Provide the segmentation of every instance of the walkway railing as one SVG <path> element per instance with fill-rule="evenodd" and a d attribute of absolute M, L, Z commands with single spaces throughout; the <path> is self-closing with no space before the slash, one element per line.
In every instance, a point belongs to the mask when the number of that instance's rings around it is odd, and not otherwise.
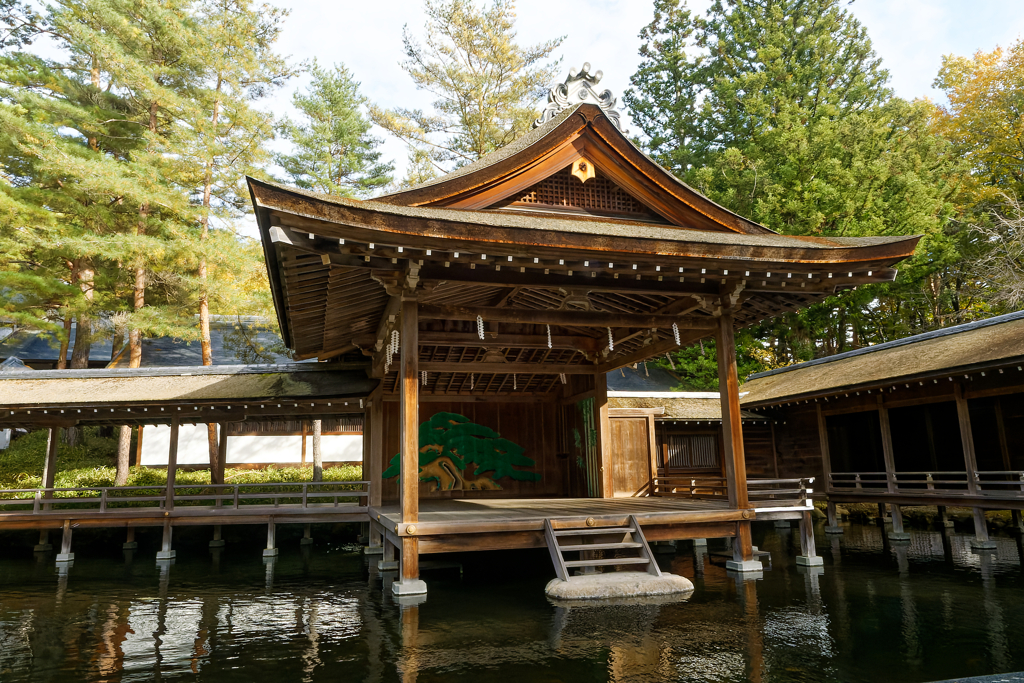
<path fill-rule="evenodd" d="M 947 495 L 951 493 L 966 494 L 969 489 L 968 472 L 927 471 L 923 472 L 893 472 L 892 479 L 895 492 L 913 495 Z M 978 495 L 1013 498 L 1024 497 L 1024 470 L 1011 471 L 977 471 L 974 477 L 974 487 Z M 888 480 L 886 472 L 832 472 L 829 477 L 829 491 L 844 492 L 885 493 L 888 489 Z"/>
<path fill-rule="evenodd" d="M 367 508 L 370 483 L 365 481 L 334 481 L 330 482 L 298 482 L 286 483 L 174 485 L 172 496 L 168 496 L 168 487 L 151 486 L 97 487 L 15 489 L 0 491 L 0 516 L 27 513 L 44 514 L 71 510 L 104 513 L 129 509 L 156 510 L 168 510 L 178 507 L 208 507 L 216 509 L 245 509 L 256 507 L 314 508 L 319 509 L 336 508 L 343 504 L 348 510 L 352 504 L 361 511 Z"/>
<path fill-rule="evenodd" d="M 811 488 L 814 478 L 792 479 L 747 479 L 748 497 L 756 508 L 769 507 L 806 507 L 810 505 Z M 727 479 L 723 477 L 689 477 L 677 475 L 675 476 L 657 477 L 653 479 L 649 490 L 653 496 L 668 496 L 694 498 L 705 498 L 724 497 L 728 495 Z"/>

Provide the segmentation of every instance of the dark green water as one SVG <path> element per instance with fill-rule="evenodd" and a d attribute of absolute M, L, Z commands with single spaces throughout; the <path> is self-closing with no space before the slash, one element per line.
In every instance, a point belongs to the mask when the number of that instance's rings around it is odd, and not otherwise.
<path fill-rule="evenodd" d="M 719 557 L 700 555 L 686 542 L 672 555 L 660 555 L 664 568 L 693 578 L 697 590 L 687 600 L 654 604 L 566 607 L 549 604 L 541 590 L 553 574 L 544 551 L 478 554 L 455 557 L 464 567 L 424 570 L 430 593 L 420 606 L 398 605 L 383 578 L 358 555 L 326 542 L 305 553 L 291 540 L 282 541 L 281 557 L 268 566 L 261 561 L 258 541 L 235 541 L 217 558 L 198 543 L 179 549 L 179 559 L 168 569 L 159 569 L 146 542 L 130 561 L 110 552 L 111 543 L 79 543 L 77 561 L 67 574 L 58 574 L 51 556 L 41 562 L 20 546 L 5 545 L 0 563 L 0 681 L 140 681 L 163 680 L 248 681 L 598 681 L 927 681 L 1024 669 L 1024 581 L 1019 538 L 1001 537 L 997 552 L 972 554 L 965 534 L 918 531 L 909 546 L 891 547 L 878 527 L 852 525 L 842 538 L 828 538 L 818 527 L 818 548 L 825 561 L 824 574 L 809 573 L 794 564 L 796 532 L 755 524 L 755 543 L 772 554 L 772 564 L 759 581 L 742 582 L 727 574 Z"/>

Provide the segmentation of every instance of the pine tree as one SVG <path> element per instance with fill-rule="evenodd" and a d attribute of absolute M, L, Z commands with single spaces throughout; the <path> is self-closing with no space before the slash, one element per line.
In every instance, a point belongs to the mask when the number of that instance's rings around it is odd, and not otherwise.
<path fill-rule="evenodd" d="M 198 235 L 194 246 L 196 278 L 193 283 L 198 301 L 199 329 L 203 365 L 213 363 L 210 336 L 211 279 L 210 274 L 211 257 L 218 255 L 212 248 L 212 220 L 228 221 L 248 208 L 248 197 L 244 193 L 244 175 L 252 173 L 269 157 L 266 145 L 274 136 L 273 116 L 256 108 L 254 103 L 285 83 L 297 70 L 273 50 L 288 12 L 266 5 L 259 5 L 250 0 L 204 0 L 197 8 L 203 40 L 197 47 L 195 57 L 202 66 L 203 87 L 197 89 L 187 123 L 193 137 L 183 145 L 183 156 L 202 171 L 193 184 L 198 197 Z M 216 426 L 211 424 L 208 430 L 211 463 L 217 456 Z"/>
<path fill-rule="evenodd" d="M 762 326 L 751 355 L 775 364 L 845 350 L 849 345 L 880 341 L 898 321 L 892 317 L 879 318 L 880 311 L 893 310 L 909 319 L 927 311 L 927 278 L 957 253 L 957 238 L 944 231 L 952 211 L 950 199 L 955 183 L 955 160 L 930 123 L 934 106 L 924 101 L 909 102 L 893 96 L 887 85 L 889 77 L 873 50 L 865 29 L 839 0 L 716 0 L 703 16 L 692 13 L 680 0 L 656 0 L 654 19 L 642 32 L 641 63 L 624 98 L 652 156 L 710 198 L 747 217 L 785 234 L 836 236 L 925 234 L 917 258 L 904 266 L 897 285 L 871 287 L 834 297 L 816 309 Z"/>
<path fill-rule="evenodd" d="M 279 125 L 280 134 L 294 146 L 291 154 L 275 154 L 275 161 L 297 186 L 326 194 L 348 196 L 367 196 L 390 183 L 393 165 L 379 162 L 381 154 L 375 149 L 382 141 L 368 134 L 372 125 L 361 111 L 367 100 L 358 92 L 359 85 L 344 65 L 338 65 L 331 69 L 323 69 L 314 61 L 310 69 L 313 80 L 305 93 L 295 93 L 291 101 L 303 116 L 299 122 L 285 118 Z"/>
<path fill-rule="evenodd" d="M 417 87 L 435 94 L 434 113 L 402 108 L 387 110 L 371 106 L 371 117 L 376 124 L 420 151 L 420 162 L 426 157 L 439 173 L 472 162 L 528 133 L 537 115 L 535 104 L 557 74 L 558 62 L 543 63 L 562 42 L 560 38 L 525 47 L 516 43 L 514 1 L 497 0 L 482 10 L 470 0 L 425 0 L 427 19 L 425 42 L 421 45 L 406 26 L 402 34 L 407 60 L 402 65 Z"/>

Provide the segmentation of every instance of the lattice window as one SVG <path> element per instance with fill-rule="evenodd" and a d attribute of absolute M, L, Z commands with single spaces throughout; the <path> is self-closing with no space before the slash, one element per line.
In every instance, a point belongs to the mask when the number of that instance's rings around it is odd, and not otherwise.
<path fill-rule="evenodd" d="M 654 216 L 642 203 L 604 176 L 598 175 L 584 183 L 569 173 L 568 167 L 531 187 L 522 194 L 511 199 L 511 204 L 521 206 L 535 206 L 539 208 L 567 208 L 599 213 L 649 217 Z"/>
<path fill-rule="evenodd" d="M 719 462 L 717 438 L 713 435 L 700 434 L 696 435 L 679 435 L 669 434 L 667 447 L 668 461 L 660 464 L 667 469 L 716 469 L 720 467 Z"/>

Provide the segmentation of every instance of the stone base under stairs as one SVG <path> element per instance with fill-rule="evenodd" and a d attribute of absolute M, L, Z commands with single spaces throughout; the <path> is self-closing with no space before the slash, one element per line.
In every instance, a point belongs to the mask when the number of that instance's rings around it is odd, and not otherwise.
<path fill-rule="evenodd" d="M 554 579 L 546 585 L 545 591 L 548 597 L 559 600 L 596 600 L 600 599 L 679 594 L 693 592 L 694 586 L 686 577 L 665 573 L 655 576 L 647 572 L 609 572 L 607 573 L 572 576 L 568 580 Z"/>

